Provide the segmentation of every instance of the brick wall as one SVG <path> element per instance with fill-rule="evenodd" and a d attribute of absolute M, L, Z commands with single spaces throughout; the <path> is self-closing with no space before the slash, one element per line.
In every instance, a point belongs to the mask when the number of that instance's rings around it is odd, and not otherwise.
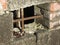
<path fill-rule="evenodd" d="M 60 18 L 60 3 L 56 3 L 58 2 L 54 3 L 50 3 L 42 4 L 38 6 L 40 8 L 41 14 L 42 14 L 44 19 L 43 18 L 42 24 L 47 27 L 51 29 L 52 28 L 57 27 L 57 25 L 60 25 L 59 20 L 60 20 L 59 16 Z"/>
<path fill-rule="evenodd" d="M 12 37 L 12 32 L 13 28 L 12 25 L 13 27 L 12 22 L 12 14 L 11 13 L 7 14 L 7 13 L 3 15 L 0 15 L 0 44 L 6 43 L 12 40 L 10 40 Z"/>

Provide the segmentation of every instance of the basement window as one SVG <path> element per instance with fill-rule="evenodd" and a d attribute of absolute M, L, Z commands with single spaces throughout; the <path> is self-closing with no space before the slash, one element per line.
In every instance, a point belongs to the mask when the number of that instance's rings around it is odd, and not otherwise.
<path fill-rule="evenodd" d="M 32 6 L 30 7 L 24 8 L 24 18 L 25 18 L 29 17 L 34 16 L 34 6 Z M 24 24 L 28 24 L 34 22 L 34 19 L 29 19 L 31 20 L 26 20 L 25 19 Z M 17 10 L 14 10 L 13 13 L 13 18 L 14 20 L 17 19 Z M 14 28 L 17 27 L 17 22 L 13 23 L 13 26 Z M 21 18 L 21 17 L 20 16 L 20 18 Z"/>
<path fill-rule="evenodd" d="M 18 13 L 17 15 L 18 10 L 13 11 L 13 20 L 17 22 L 15 22 L 13 23 L 14 31 L 15 36 L 19 37 L 22 33 L 23 31 L 24 33 L 24 31 L 29 33 L 30 32 L 27 32 L 31 30 L 33 34 L 34 30 L 35 32 L 37 28 L 35 27 L 39 27 L 40 29 L 40 24 L 38 24 L 34 22 L 34 18 L 38 18 L 42 17 L 38 15 L 38 16 L 35 15 L 34 17 L 34 6 L 30 6 L 32 7 L 23 8 L 25 9 L 20 9 L 20 18 L 17 17 Z M 22 14 L 24 11 L 24 17 L 23 19 L 23 14 Z M 18 19 L 17 21 L 15 20 Z M 29 19 L 29 20 L 28 21 L 28 19 Z M 23 20 L 24 20 L 24 21 L 23 22 Z M 18 25 L 18 23 L 19 23 L 19 24 Z M 21 27 L 21 28 L 20 29 L 20 27 Z M 16 33 L 15 34 L 15 32 L 16 32 Z"/>
<path fill-rule="evenodd" d="M 34 6 L 32 6 L 30 7 L 24 8 L 23 12 L 24 10 L 24 18 L 26 18 L 34 16 Z M 19 32 L 18 30 L 20 30 L 19 25 L 18 27 L 18 22 L 14 22 L 13 25 L 14 30 L 16 31 L 17 30 L 19 34 Z M 17 11 L 18 10 L 11 11 L 13 12 L 13 20 L 14 20 L 18 19 L 17 14 L 18 16 Z M 31 20 L 24 20 L 24 25 L 27 24 L 35 22 L 34 21 L 34 19 L 29 19 Z M 22 28 L 22 22 L 21 20 L 20 25 Z M 20 14 L 20 20 L 22 18 L 21 15 L 21 11 Z M 18 36 L 17 34 L 16 36 Z M 19 29 L 17 29 L 17 28 L 18 28 Z M 14 33 L 15 33 L 15 32 L 14 31 Z"/>

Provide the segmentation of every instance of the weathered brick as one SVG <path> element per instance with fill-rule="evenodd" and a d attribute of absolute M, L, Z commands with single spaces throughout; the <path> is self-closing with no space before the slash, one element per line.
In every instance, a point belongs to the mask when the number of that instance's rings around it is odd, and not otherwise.
<path fill-rule="evenodd" d="M 60 10 L 60 3 L 56 2 L 52 3 L 54 2 L 50 3 L 47 3 L 38 5 L 38 7 L 42 8 L 49 11 L 55 11 Z"/>
<path fill-rule="evenodd" d="M 48 19 L 49 20 L 59 19 L 60 13 L 60 11 L 52 12 L 42 9 L 41 12 L 41 13 L 43 16 L 44 17 Z M 43 12 L 43 13 L 42 14 L 42 12 Z"/>
<path fill-rule="evenodd" d="M 36 39 L 35 35 L 27 34 L 24 36 L 19 38 L 15 38 L 13 42 L 10 43 L 10 45 L 36 45 Z"/>
<path fill-rule="evenodd" d="M 0 15 L 0 43 L 2 43 L 9 42 L 11 38 L 12 34 L 11 30 L 13 29 L 12 25 L 13 27 L 12 23 L 13 25 L 12 20 L 13 15 L 10 13 L 8 14 Z"/>
<path fill-rule="evenodd" d="M 37 45 L 60 45 L 59 41 L 60 43 L 60 34 L 59 36 L 60 32 L 60 29 L 57 30 L 47 31 L 43 32 L 45 31 L 41 32 L 38 32 L 37 34 L 38 36 Z M 40 29 L 40 31 L 41 31 L 41 30 Z"/>
<path fill-rule="evenodd" d="M 60 29 L 51 31 L 50 30 L 49 37 L 47 45 L 60 45 L 60 34 L 59 36 L 60 32 Z"/>
<path fill-rule="evenodd" d="M 43 23 L 42 24 L 50 29 L 52 29 L 52 28 L 60 26 L 59 21 L 60 20 L 50 21 L 46 19 L 43 19 Z"/>
<path fill-rule="evenodd" d="M 13 11 L 13 10 L 17 10 L 21 8 L 24 8 L 29 7 L 33 5 L 44 4 L 42 3 L 53 2 L 57 0 L 17 0 L 19 1 L 15 0 L 8 0 L 10 1 L 6 0 L 8 1 L 8 10 Z"/>
<path fill-rule="evenodd" d="M 42 21 L 41 19 L 35 19 L 38 20 L 38 22 L 42 22 L 40 23 L 44 25 L 44 26 L 49 28 L 58 27 L 59 24 L 60 26 L 60 21 L 59 23 L 60 17 L 59 19 L 60 15 L 60 4 L 56 2 L 54 3 L 49 3 L 43 4 L 36 6 L 40 8 L 40 11 L 43 16 L 43 17 Z M 53 10 L 53 8 L 54 8 L 54 9 Z M 39 20 L 40 20 L 41 21 L 39 21 Z"/>
<path fill-rule="evenodd" d="M 36 32 L 37 38 L 37 45 L 47 45 L 48 39 L 48 30 L 39 30 Z"/>

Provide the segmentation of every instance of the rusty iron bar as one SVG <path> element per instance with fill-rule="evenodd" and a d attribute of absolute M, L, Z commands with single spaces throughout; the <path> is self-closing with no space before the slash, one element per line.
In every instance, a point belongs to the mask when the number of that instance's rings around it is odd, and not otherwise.
<path fill-rule="evenodd" d="M 43 18 L 42 14 L 41 16 L 35 16 L 24 18 L 24 20 L 28 20 L 36 18 Z M 21 20 L 23 19 L 15 19 L 17 20 L 13 20 L 13 22 L 23 21 Z"/>
<path fill-rule="evenodd" d="M 21 12 L 22 20 L 22 32 L 24 32 L 24 10 L 25 9 L 21 8 Z"/>

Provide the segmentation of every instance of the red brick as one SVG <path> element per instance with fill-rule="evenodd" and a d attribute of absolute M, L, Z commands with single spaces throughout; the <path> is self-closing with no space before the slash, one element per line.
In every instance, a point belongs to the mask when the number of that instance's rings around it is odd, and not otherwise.
<path fill-rule="evenodd" d="M 60 3 L 56 3 L 58 2 L 54 3 L 51 3 L 50 6 L 50 11 L 55 11 L 60 10 Z"/>
<path fill-rule="evenodd" d="M 7 9 L 7 0 L 0 0 L 0 2 L 4 11 L 5 10 Z"/>

